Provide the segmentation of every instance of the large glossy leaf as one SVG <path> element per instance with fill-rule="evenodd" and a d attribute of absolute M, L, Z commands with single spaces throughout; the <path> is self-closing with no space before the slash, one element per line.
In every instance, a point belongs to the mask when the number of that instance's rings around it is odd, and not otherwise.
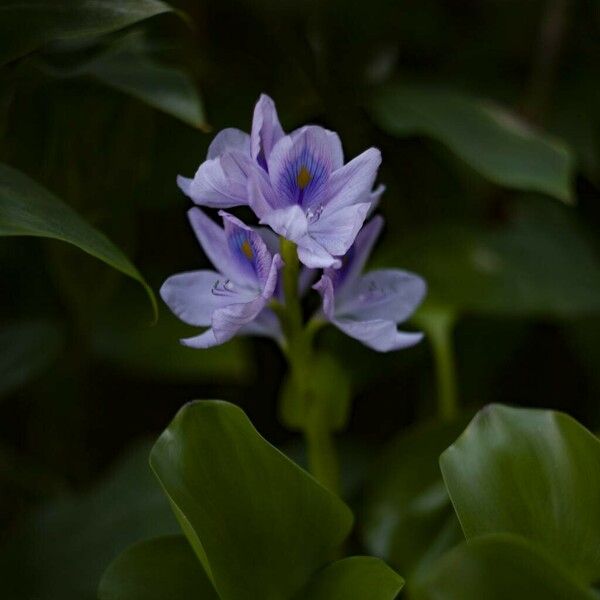
<path fill-rule="evenodd" d="M 399 84 L 385 88 L 375 97 L 371 106 L 372 114 L 383 129 L 397 136 L 425 135 L 441 141 L 478 172 L 499 185 L 525 190 L 542 192 L 564 201 L 572 201 L 571 180 L 573 176 L 574 162 L 572 155 L 566 146 L 551 138 L 531 129 L 512 115 L 491 103 L 460 93 L 433 87 L 405 84 Z"/>
<path fill-rule="evenodd" d="M 159 63 L 148 56 L 134 39 L 132 43 L 124 42 L 124 47 L 119 50 L 110 52 L 90 63 L 80 72 L 89 74 L 106 84 L 138 99 L 157 109 L 173 116 L 194 127 L 203 129 L 207 127 L 201 100 L 197 90 L 189 74 L 177 67 Z"/>
<path fill-rule="evenodd" d="M 61 497 L 39 508 L 0 549 L 0 572 L 4 597 L 43 600 L 96 600 L 98 584 L 104 570 L 117 555 L 134 542 L 154 536 L 178 533 L 179 529 L 160 487 L 152 476 L 148 463 L 149 444 L 143 443 L 132 450 L 106 478 L 86 493 Z"/>
<path fill-rule="evenodd" d="M 440 555 L 460 540 L 464 539 L 443 482 L 439 466 L 439 456 L 465 427 L 466 419 L 451 423 L 434 422 L 399 435 L 385 450 L 375 464 L 369 477 L 363 517 L 361 521 L 361 535 L 370 553 L 385 558 L 409 581 L 428 568 Z"/>
<path fill-rule="evenodd" d="M 374 557 L 358 556 L 339 560 L 329 565 L 316 574 L 314 578 L 297 600 L 394 600 L 402 588 L 404 583 L 403 579 L 382 561 Z"/>
<path fill-rule="evenodd" d="M 151 464 L 169 497 L 184 531 L 223 600 L 246 600 L 250 598 L 288 598 L 301 589 L 318 568 L 322 567 L 348 533 L 352 522 L 351 512 L 342 502 L 261 437 L 241 410 L 233 405 L 218 401 L 199 401 L 185 406 L 158 440 L 151 454 Z"/>
<path fill-rule="evenodd" d="M 389 239 L 377 256 L 377 264 L 399 265 L 423 275 L 428 283 L 428 301 L 438 305 L 481 314 L 575 316 L 600 311 L 600 267 L 594 243 L 583 226 L 567 208 L 531 199 L 527 202 L 518 203 L 511 210 L 508 223 L 495 229 L 456 222 L 436 226 L 398 240 Z"/>
<path fill-rule="evenodd" d="M 44 372 L 59 357 L 64 341 L 64 334 L 59 324 L 51 320 L 45 319 L 11 321 L 0 328 L 0 398 L 8 394 Z"/>
<path fill-rule="evenodd" d="M 22 173 L 4 164 L 0 164 L 0 236 L 30 236 L 50 238 L 70 243 L 135 280 L 142 285 L 150 300 L 155 314 L 157 310 L 155 297 L 151 289 L 137 269 L 122 252 L 102 233 L 89 224 L 67 205 L 47 190 Z"/>
<path fill-rule="evenodd" d="M 479 412 L 458 440 L 441 455 L 440 463 L 446 484 L 467 540 L 486 534 L 507 532 L 520 535 L 538 544 L 562 562 L 585 583 L 600 581 L 600 440 L 567 415 L 551 411 L 509 408 L 504 406 L 492 405 Z"/>
<path fill-rule="evenodd" d="M 516 536 L 502 535 L 489 535 L 462 544 L 447 554 L 430 569 L 412 592 L 410 597 L 416 600 L 520 600 L 592 600 L 598 597 L 577 582 L 559 565 L 550 560 L 525 540 Z"/>
<path fill-rule="evenodd" d="M 109 566 L 100 583 L 98 596 L 100 600 L 218 600 L 218 597 L 188 542 L 184 536 L 165 536 L 137 543 L 127 549 Z"/>
<path fill-rule="evenodd" d="M 169 5 L 159 0 L 79 0 L 75 3 L 64 0 L 22 0 L 0 4 L 0 64 L 22 56 L 53 41 L 93 37 L 115 31 L 158 14 L 172 10 Z"/>

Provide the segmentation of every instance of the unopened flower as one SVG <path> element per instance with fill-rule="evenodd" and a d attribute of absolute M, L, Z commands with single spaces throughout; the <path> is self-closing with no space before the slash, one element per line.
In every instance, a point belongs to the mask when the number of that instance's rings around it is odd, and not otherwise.
<path fill-rule="evenodd" d="M 426 291 L 426 285 L 423 279 L 416 275 L 405 271 L 394 269 L 381 269 L 362 274 L 363 268 L 383 225 L 383 219 L 377 215 L 362 229 L 353 245 L 344 257 L 341 269 L 326 269 L 321 278 L 313 287 L 321 294 L 323 302 L 323 312 L 326 318 L 343 332 L 375 350 L 385 352 L 411 346 L 422 340 L 422 334 L 398 331 L 397 324 L 406 320 L 415 310 L 424 298 Z"/>
<path fill-rule="evenodd" d="M 179 176 L 177 182 L 182 191 L 198 204 L 209 207 L 226 208 L 248 204 L 248 174 L 255 168 L 266 169 L 268 159 L 276 142 L 284 136 L 273 100 L 264 94 L 259 99 L 255 107 L 250 135 L 236 128 L 227 128 L 218 133 L 210 145 L 207 154 L 207 160 L 200 165 L 193 179 Z"/>
<path fill-rule="evenodd" d="M 336 133 L 317 126 L 306 126 L 280 139 L 274 146 L 266 161 L 267 169 L 255 169 L 250 172 L 249 203 L 263 224 L 268 224 L 276 233 L 297 244 L 299 260 L 310 268 L 336 267 L 340 265 L 338 257 L 344 255 L 352 244 L 373 204 L 377 201 L 381 191 L 371 192 L 381 160 L 380 152 L 372 147 L 345 165 L 340 139 Z"/>
<path fill-rule="evenodd" d="M 271 254 L 260 234 L 223 210 L 219 212 L 225 228 L 220 227 L 196 207 L 188 212 L 191 224 L 204 251 L 217 271 L 205 270 L 182 273 L 168 278 L 161 288 L 160 293 L 164 301 L 179 318 L 190 325 L 209 328 L 200 335 L 180 340 L 184 345 L 197 348 L 205 348 L 224 343 L 237 334 L 250 334 L 280 337 L 279 325 L 276 317 L 266 306 L 276 290 L 279 269 L 284 265 L 279 254 Z"/>

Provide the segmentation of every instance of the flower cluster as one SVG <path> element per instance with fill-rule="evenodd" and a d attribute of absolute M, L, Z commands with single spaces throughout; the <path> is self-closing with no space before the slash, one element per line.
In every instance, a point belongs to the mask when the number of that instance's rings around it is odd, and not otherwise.
<path fill-rule="evenodd" d="M 282 342 L 283 334 L 273 306 L 285 304 L 279 275 L 284 263 L 279 253 L 279 238 L 296 245 L 298 258 L 304 267 L 299 276 L 298 293 L 305 294 L 321 268 L 321 277 L 314 286 L 322 298 L 322 307 L 314 318 L 328 321 L 350 336 L 379 351 L 395 350 L 418 343 L 422 334 L 398 332 L 397 324 L 410 316 L 425 296 L 425 283 L 420 277 L 403 271 L 388 269 L 361 274 L 369 254 L 382 228 L 383 220 L 378 215 L 365 224 L 383 192 L 383 186 L 373 189 L 382 155 L 372 147 L 345 164 L 340 139 L 336 133 L 314 125 L 302 127 L 286 135 L 280 124 L 274 102 L 263 94 L 255 107 L 250 135 L 232 127 L 221 131 L 209 146 L 207 158 L 200 166 L 193 178 L 178 177 L 178 186 L 199 206 L 218 208 L 224 227 L 219 226 L 196 206 L 187 213 L 199 243 L 216 269 L 183 273 L 170 277 L 161 287 L 161 296 L 174 313 L 187 324 L 209 328 L 198 336 L 182 340 L 185 345 L 202 349 L 223 343 L 239 334 L 267 335 Z M 249 227 L 224 209 L 244 205 L 250 207 L 263 227 Z"/>

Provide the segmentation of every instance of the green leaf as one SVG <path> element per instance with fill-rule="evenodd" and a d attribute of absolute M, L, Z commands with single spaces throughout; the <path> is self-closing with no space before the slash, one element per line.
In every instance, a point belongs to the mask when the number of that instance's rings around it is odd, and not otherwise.
<path fill-rule="evenodd" d="M 155 317 L 157 313 L 156 299 L 153 292 L 137 269 L 121 251 L 102 233 L 90 225 L 66 204 L 24 174 L 6 165 L 0 163 L 0 236 L 30 236 L 50 238 L 70 243 L 140 283 L 148 295 Z"/>
<path fill-rule="evenodd" d="M 44 505 L 29 517 L 12 538 L 7 539 L 0 551 L 0 575 L 6 597 L 42 600 L 96 600 L 98 583 L 104 570 L 115 557 L 131 544 L 145 538 L 176 533 L 179 529 L 160 487 L 152 476 L 148 463 L 149 443 L 138 444 L 127 454 L 103 481 L 87 492 L 60 497 Z"/>
<path fill-rule="evenodd" d="M 507 224 L 498 228 L 490 228 L 475 224 L 447 223 L 431 227 L 400 240 L 389 239 L 377 256 L 377 265 L 396 265 L 420 273 L 428 282 L 428 302 L 440 306 L 448 306 L 464 312 L 518 316 L 535 314 L 540 316 L 569 317 L 600 311 L 600 267 L 593 238 L 569 209 L 555 204 L 530 199 L 513 206 Z"/>
<path fill-rule="evenodd" d="M 18 2 L 9 2 L 0 7 L 0 65 L 33 51 L 53 41 L 89 38 L 113 32 L 158 14 L 173 10 L 169 5 L 159 0 L 79 0 L 75 3 L 64 0 L 22 0 Z"/>
<path fill-rule="evenodd" d="M 190 75 L 181 69 L 172 66 L 160 64 L 137 50 L 124 50 L 124 51 L 108 53 L 88 65 L 82 72 L 93 76 L 105 84 L 134 97 L 157 109 L 173 116 L 194 127 L 206 130 L 207 125 L 201 100 Z"/>
<path fill-rule="evenodd" d="M 491 533 L 512 533 L 520 535 L 544 548 L 586 584 L 600 579 L 600 441 L 569 416 L 552 411 L 510 408 L 492 404 L 479 412 L 458 440 L 441 455 L 440 463 L 447 488 L 467 539 Z"/>
<path fill-rule="evenodd" d="M 180 523 L 222 600 L 247 600 L 251 598 L 290 598 L 303 587 L 318 568 L 322 567 L 349 532 L 353 517 L 345 505 L 259 435 L 243 412 L 233 405 L 218 401 L 200 401 L 185 405 L 158 440 L 151 454 L 151 464 L 170 499 Z"/>
<path fill-rule="evenodd" d="M 411 595 L 416 600 L 513 600 L 531 600 L 535 599 L 554 600 L 592 600 L 598 597 L 574 581 L 566 571 L 543 555 L 524 539 L 508 535 L 489 535 L 462 544 L 447 554 L 429 570 Z"/>
<path fill-rule="evenodd" d="M 447 146 L 474 169 L 490 180 L 500 185 L 523 190 L 542 192 L 566 202 L 572 202 L 572 184 L 574 161 L 572 154 L 564 144 L 531 129 L 514 116 L 488 101 L 481 100 L 465 94 L 423 85 L 400 84 L 387 87 L 377 94 L 371 105 L 372 114 L 381 128 L 397 136 L 425 135 L 440 141 Z"/>
<path fill-rule="evenodd" d="M 327 566 L 317 574 L 299 597 L 299 600 L 394 600 L 402 588 L 404 583 L 402 578 L 382 561 L 376 558 L 363 556 L 357 556 L 339 560 Z"/>
<path fill-rule="evenodd" d="M 17 321 L 5 324 L 0 330 L 0 398 L 7 395 L 41 374 L 53 364 L 60 354 L 64 343 L 64 334 L 59 324 L 49 319 L 32 319 Z"/>
<path fill-rule="evenodd" d="M 165 536 L 136 543 L 123 552 L 109 567 L 103 576 L 100 584 L 98 596 L 100 600 L 219 600 L 217 595 L 185 537 L 181 536 Z"/>
<path fill-rule="evenodd" d="M 432 562 L 448 549 L 464 538 L 444 485 L 439 466 L 439 456 L 465 427 L 466 419 L 453 422 L 433 422 L 402 433 L 392 441 L 375 463 L 369 477 L 360 535 L 370 553 L 384 558 L 410 580 L 427 570 Z"/>

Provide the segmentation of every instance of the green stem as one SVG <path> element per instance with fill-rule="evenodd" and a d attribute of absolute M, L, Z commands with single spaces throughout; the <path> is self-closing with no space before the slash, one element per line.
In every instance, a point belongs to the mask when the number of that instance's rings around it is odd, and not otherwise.
<path fill-rule="evenodd" d="M 438 415 L 444 420 L 453 420 L 459 412 L 458 401 L 456 370 L 453 342 L 453 330 L 456 319 L 454 312 L 445 309 L 429 308 L 423 310 L 418 317 L 418 322 L 426 332 L 432 348 L 435 367 L 438 391 Z"/>
<path fill-rule="evenodd" d="M 286 350 L 290 368 L 290 377 L 293 388 L 292 400 L 299 405 L 293 413 L 302 415 L 299 424 L 303 431 L 307 447 L 309 469 L 313 476 L 332 492 L 339 493 L 339 470 L 336 452 L 331 434 L 327 426 L 323 407 L 317 405 L 310 389 L 311 365 L 314 359 L 312 344 L 313 336 L 321 324 L 317 321 L 309 323 L 305 328 L 303 322 L 302 309 L 298 292 L 299 264 L 296 245 L 282 238 L 280 251 L 285 264 L 283 271 L 283 287 L 285 303 L 278 312 L 286 337 L 287 345 Z"/>

